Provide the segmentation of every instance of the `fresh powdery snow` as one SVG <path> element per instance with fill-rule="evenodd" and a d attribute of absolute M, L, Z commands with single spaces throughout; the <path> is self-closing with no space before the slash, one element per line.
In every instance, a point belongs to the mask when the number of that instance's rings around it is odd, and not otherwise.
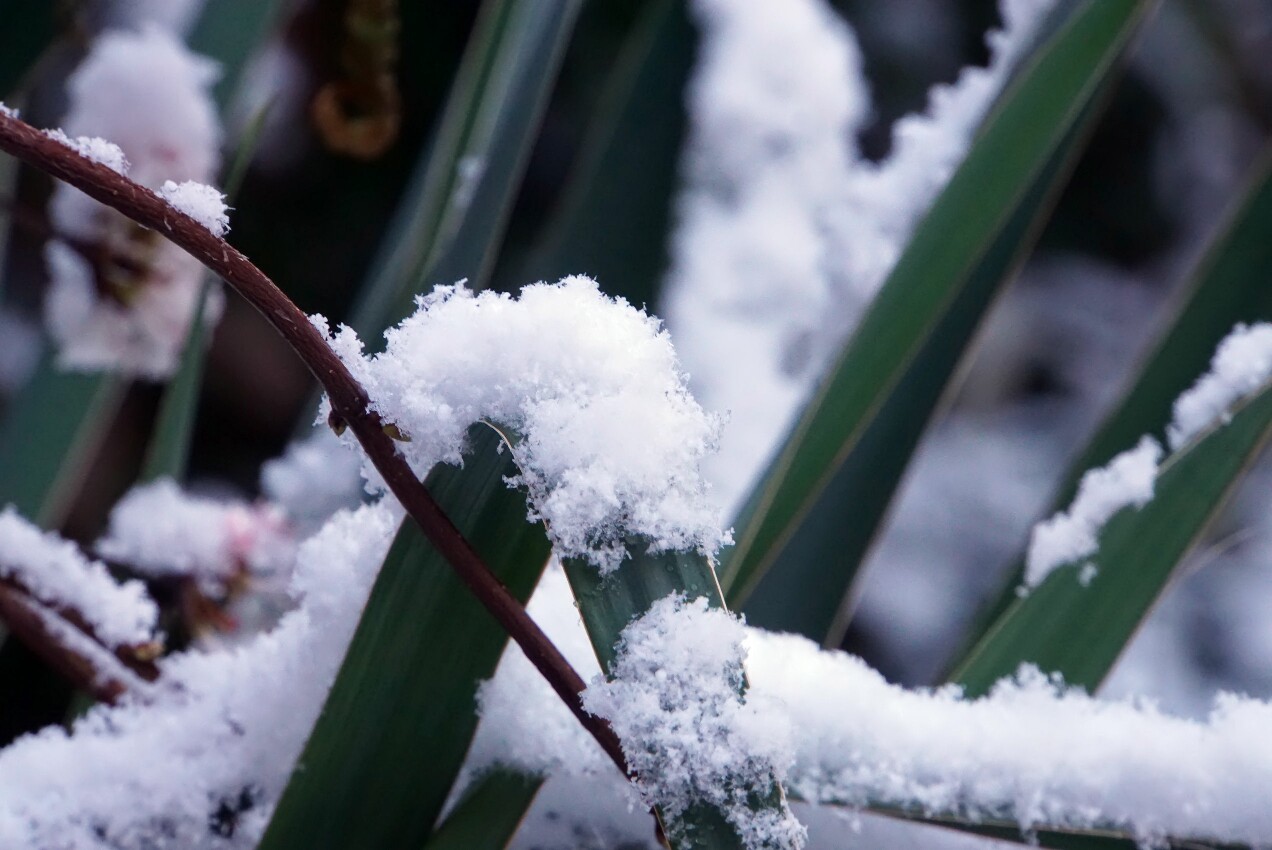
<path fill-rule="evenodd" d="M 654 552 L 669 549 L 713 552 L 726 541 L 697 468 L 714 445 L 719 421 L 705 414 L 687 390 L 669 337 L 658 321 L 620 299 L 605 297 L 593 280 L 575 275 L 558 283 L 526 286 L 518 298 L 487 292 L 476 295 L 462 287 L 442 287 L 420 300 L 417 313 L 386 333 L 386 351 L 367 357 L 354 331 L 342 326 L 331 342 L 366 389 L 376 411 L 410 438 L 398 447 L 422 476 L 436 462 L 460 463 L 468 426 L 485 419 L 513 432 L 520 474 L 514 483 L 528 487 L 534 520 L 545 520 L 558 555 L 586 557 L 608 572 L 626 556 L 625 539 L 636 534 L 648 540 Z M 320 329 L 328 333 L 324 318 L 314 317 Z"/>
<path fill-rule="evenodd" d="M 57 361 L 60 367 L 78 370 L 116 370 L 152 379 L 163 379 L 175 371 L 205 275 L 201 263 L 154 232 L 146 230 L 67 185 L 58 184 L 49 203 L 49 220 L 60 239 L 49 240 L 44 253 L 51 277 L 44 307 L 45 323 L 57 347 Z M 155 191 L 172 182 L 171 200 L 217 233 L 224 233 L 224 209 L 214 191 L 191 187 L 214 180 L 218 168 L 221 131 L 210 89 L 219 74 L 214 62 L 190 52 L 173 34 L 154 25 L 137 31 L 110 30 L 95 38 L 85 59 L 67 80 L 68 108 L 60 130 L 48 131 L 52 137 Z M 203 309 L 204 321 L 211 327 L 220 316 L 224 295 L 214 286 Z M 93 251 L 101 247 L 125 261 L 94 271 Z"/>
<path fill-rule="evenodd" d="M 1152 437 L 1144 436 L 1136 447 L 1114 457 L 1106 466 L 1088 471 L 1084 474 L 1073 502 L 1068 509 L 1035 526 L 1029 545 L 1024 579 L 1026 587 L 1036 587 L 1056 568 L 1094 555 L 1098 549 L 1098 534 L 1111 517 L 1124 508 L 1131 506 L 1141 508 L 1152 499 L 1158 468 L 1163 452 L 1161 445 Z M 1084 585 L 1089 583 L 1095 576 L 1085 569 L 1078 575 Z"/>
<path fill-rule="evenodd" d="M 102 641 L 112 647 L 142 644 L 153 640 L 158 612 L 142 584 L 136 581 L 118 583 L 101 563 L 86 559 L 75 544 L 52 533 L 44 532 L 20 516 L 10 505 L 0 513 L 0 578 L 12 578 L 41 602 L 53 607 L 68 607 L 79 613 Z"/>
<path fill-rule="evenodd" d="M 156 194 L 180 211 L 193 218 L 214 235 L 220 237 L 225 235 L 229 229 L 228 211 L 223 194 L 214 187 L 190 180 L 179 183 L 167 179 Z"/>
<path fill-rule="evenodd" d="M 0 752 L 0 847 L 89 850 L 191 847 L 245 850 L 256 846 L 315 720 L 340 663 L 401 514 L 389 501 L 334 516 L 320 532 L 300 546 L 292 592 L 298 604 L 275 628 L 232 651 L 182 653 L 160 661 L 162 677 L 142 698 L 130 697 L 118 708 L 98 706 L 76 722 L 69 733 L 58 725 L 20 739 Z M 239 818 L 232 837 L 215 837 L 209 829 L 210 816 L 224 803 L 234 806 L 246 799 L 252 807 Z"/>
<path fill-rule="evenodd" d="M 802 847 L 806 834 L 782 798 L 767 806 L 756 806 L 753 794 L 777 797 L 778 784 L 785 778 L 792 750 L 789 725 L 769 723 L 772 714 L 761 709 L 762 700 L 742 698 L 745 627 L 740 620 L 721 610 L 709 608 L 705 597 L 690 601 L 674 596 L 660 600 L 624 630 L 609 680 L 598 679 L 585 691 L 584 706 L 589 712 L 607 718 L 622 741 L 624 752 L 645 800 L 666 814 L 676 838 L 675 822 L 697 804 L 706 803 L 722 812 L 750 850 Z"/>
<path fill-rule="evenodd" d="M 1272 703 L 1221 694 L 1208 718 L 1199 722 L 1164 715 L 1147 701 L 1102 701 L 1063 687 L 1029 667 L 982 699 L 964 700 L 957 688 L 909 690 L 890 684 L 860 659 L 838 651 L 824 651 L 805 638 L 743 628 L 724 613 L 665 599 L 647 619 L 630 626 L 624 637 L 635 653 L 612 684 L 596 679 L 588 692 L 588 703 L 613 715 L 628 752 L 643 752 L 655 793 L 697 794 L 696 778 L 751 767 L 754 755 L 777 767 L 788 793 L 808 801 L 852 808 L 875 804 L 976 819 L 1005 819 L 1026 831 L 1047 825 L 1078 828 L 1105 827 L 1129 831 L 1150 846 L 1169 836 L 1272 845 L 1272 810 L 1265 805 L 1263 790 L 1272 786 L 1272 740 L 1263 732 L 1272 720 Z M 522 678 L 511 688 L 499 680 L 518 668 L 503 663 L 483 693 L 483 724 L 498 721 L 498 736 L 479 730 L 479 741 L 513 743 L 506 763 L 495 745 L 474 750 L 470 773 L 500 762 L 528 772 L 560 774 L 598 771 L 601 758 L 579 759 L 575 753 L 595 747 L 577 727 L 558 725 L 559 733 L 539 739 L 541 719 L 565 712 L 543 679 Z M 718 661 L 732 657 L 742 636 L 749 690 L 744 703 L 724 701 Z M 566 600 L 559 604 L 538 603 L 541 611 L 560 610 L 547 625 L 557 641 L 567 627 L 582 631 Z M 700 710 L 680 702 L 691 691 L 724 711 Z M 678 734 L 684 724 L 702 723 L 708 734 Z M 571 730 L 576 740 L 565 742 L 561 733 Z M 567 593 L 562 581 L 554 592 Z"/>
<path fill-rule="evenodd" d="M 954 84 L 934 87 L 924 114 L 902 118 L 894 127 L 893 153 L 879 165 L 866 160 L 854 142 L 873 114 L 861 57 L 852 30 L 826 0 L 697 0 L 692 5 L 703 39 L 689 94 L 690 135 L 682 166 L 686 185 L 677 201 L 678 227 L 672 243 L 673 260 L 662 308 L 697 396 L 708 410 L 731 412 L 718 455 L 708 459 L 706 469 L 722 508 L 736 507 L 799 408 L 883 282 L 914 227 L 962 159 L 979 124 L 1053 5 L 1055 0 L 1002 0 L 1003 31 L 989 34 L 990 66 L 965 69 Z"/>
<path fill-rule="evenodd" d="M 1171 449 L 1178 449 L 1212 426 L 1227 422 L 1234 404 L 1272 380 L 1272 324 L 1260 323 L 1251 326 L 1239 325 L 1220 343 L 1212 360 L 1210 370 L 1176 400 L 1173 410 L 1173 421 L 1166 431 Z"/>

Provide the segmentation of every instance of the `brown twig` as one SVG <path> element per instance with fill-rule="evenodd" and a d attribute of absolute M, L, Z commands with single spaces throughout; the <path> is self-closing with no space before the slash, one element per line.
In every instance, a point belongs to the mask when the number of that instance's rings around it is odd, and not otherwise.
<path fill-rule="evenodd" d="M 369 409 L 369 397 L 304 313 L 239 251 L 146 188 L 81 155 L 10 114 L 0 113 L 0 148 L 40 171 L 62 180 L 140 224 L 161 233 L 222 278 L 261 313 L 287 341 L 324 388 L 337 415 L 346 422 L 389 487 L 435 548 L 445 557 L 463 583 L 502 626 L 624 774 L 629 773 L 619 739 L 606 721 L 585 711 L 580 700 L 586 684 L 511 593 L 498 580 L 441 509 L 395 447 L 378 415 Z"/>
<path fill-rule="evenodd" d="M 76 630 L 75 625 L 10 582 L 0 580 L 0 620 L 37 655 L 79 689 L 91 695 L 95 700 L 114 705 L 130 688 L 124 677 L 116 675 L 66 640 L 66 632 Z M 110 650 L 100 646 L 102 653 L 109 655 Z"/>

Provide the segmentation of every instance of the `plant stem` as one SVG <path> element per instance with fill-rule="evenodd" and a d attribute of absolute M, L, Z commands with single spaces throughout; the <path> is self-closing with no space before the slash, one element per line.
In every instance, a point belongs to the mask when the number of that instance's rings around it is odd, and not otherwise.
<path fill-rule="evenodd" d="M 396 449 L 379 416 L 370 409 L 367 394 L 305 314 L 253 263 L 222 239 L 148 189 L 69 148 L 11 114 L 0 111 L 0 148 L 28 165 L 65 182 L 138 223 L 161 234 L 215 272 L 262 314 L 291 346 L 326 391 L 333 410 L 348 425 L 394 495 L 463 582 L 521 649 L 625 775 L 629 773 L 618 737 L 606 721 L 586 712 L 581 704 L 584 681 L 458 531 Z"/>

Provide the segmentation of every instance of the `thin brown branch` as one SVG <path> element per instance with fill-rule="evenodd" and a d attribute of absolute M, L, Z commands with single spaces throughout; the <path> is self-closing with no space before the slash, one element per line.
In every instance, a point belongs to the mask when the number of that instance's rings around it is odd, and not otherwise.
<path fill-rule="evenodd" d="M 279 290 L 270 279 L 236 249 L 144 187 L 79 154 L 9 114 L 0 114 L 0 148 L 31 166 L 69 184 L 142 225 L 159 232 L 212 270 L 264 315 L 290 345 L 322 385 L 337 416 L 346 422 L 394 495 L 472 593 L 508 633 L 620 769 L 629 773 L 619 739 L 607 722 L 585 711 L 581 702 L 584 681 L 458 531 L 396 449 L 377 414 L 369 409 L 369 397 L 304 313 Z"/>
<path fill-rule="evenodd" d="M 60 618 L 58 614 L 9 582 L 0 582 L 0 619 L 18 639 L 77 688 L 91 695 L 95 700 L 114 705 L 129 689 L 129 683 L 122 677 L 107 669 L 96 660 L 66 640 L 67 633 L 77 631 L 71 623 Z M 100 647 L 103 654 L 110 654 L 108 649 Z"/>

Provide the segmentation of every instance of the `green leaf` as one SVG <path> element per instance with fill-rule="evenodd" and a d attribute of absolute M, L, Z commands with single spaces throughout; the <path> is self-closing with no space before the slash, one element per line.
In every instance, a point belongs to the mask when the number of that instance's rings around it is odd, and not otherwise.
<path fill-rule="evenodd" d="M 1245 192 L 1218 227 L 1209 247 L 1181 293 L 1172 319 L 1135 381 L 1067 471 L 1046 515 L 1059 511 L 1072 501 L 1083 472 L 1103 465 L 1146 433 L 1160 433 L 1171 412 L 1173 402 L 1207 367 L 1217 345 L 1237 323 L 1272 319 L 1272 291 L 1267 284 L 1272 278 L 1272 241 L 1266 235 L 1272 231 L 1272 148 L 1252 167 Z M 1016 600 L 1015 590 L 1024 575 L 1023 555 L 1015 563 L 1001 592 L 989 606 L 972 632 L 973 637 L 956 666 L 967 666 L 966 653 Z"/>
<path fill-rule="evenodd" d="M 55 367 L 52 353 L 47 353 L 26 386 L 11 400 L 0 428 L 0 504 L 13 504 L 20 513 L 47 528 L 59 526 L 84 481 L 91 463 L 122 401 L 126 383 L 116 375 L 65 372 Z"/>
<path fill-rule="evenodd" d="M 477 724 L 475 694 L 479 681 L 492 675 L 508 638 L 411 521 L 403 524 L 384 563 L 337 679 L 262 842 L 262 850 L 321 847 L 417 847 L 429 837 L 464 757 Z M 471 452 L 463 469 L 439 464 L 426 479 L 428 490 L 518 600 L 527 601 L 546 563 L 550 548 L 542 525 L 528 523 L 525 496 L 503 482 L 518 471 L 495 430 L 481 424 L 470 431 Z"/>
<path fill-rule="evenodd" d="M 1060 570 L 1024 600 L 1013 595 L 951 675 L 973 694 L 982 693 L 999 677 L 1011 674 L 1026 660 L 1063 675 L 1066 681 L 1093 690 L 1099 686 L 1147 611 L 1164 590 L 1178 564 L 1201 534 L 1267 436 L 1272 422 L 1272 405 L 1267 390 L 1246 402 L 1228 426 L 1216 429 L 1170 457 L 1164 465 L 1153 500 L 1141 511 L 1122 511 L 1105 529 L 1095 561 L 1101 572 L 1089 588 L 1078 586 L 1071 569 Z M 1272 180 L 1267 159 L 1260 166 L 1253 190 L 1245 197 L 1200 266 L 1177 317 L 1136 382 L 1073 467 L 1056 505 L 1069 503 L 1082 470 L 1106 463 L 1116 452 L 1130 447 L 1141 433 L 1159 433 L 1170 416 L 1172 401 L 1204 371 L 1219 340 L 1238 322 L 1272 317 L 1272 299 L 1265 285 L 1272 273 L 1272 247 L 1265 236 L 1272 225 Z"/>
<path fill-rule="evenodd" d="M 1130 39 L 1150 4 L 1133 0 L 1090 0 L 1070 7 L 1062 24 L 1019 71 L 982 127 L 972 149 L 922 223 L 838 361 L 817 392 L 736 522 L 737 545 L 727 557 L 721 577 L 731 605 L 743 604 L 749 621 L 762 627 L 799 632 L 835 644 L 851 610 L 853 581 L 921 434 L 939 404 L 984 315 L 1024 255 L 1065 177 Z"/>
<path fill-rule="evenodd" d="M 413 312 L 414 298 L 439 282 L 448 284 L 467 277 L 470 288 L 481 289 L 489 275 L 552 86 L 582 0 L 493 0 L 483 6 L 451 92 L 435 140 L 418 165 L 349 323 L 372 346 L 383 330 Z"/>
<path fill-rule="evenodd" d="M 572 170 L 557 212 L 546 227 L 544 240 L 527 265 L 516 273 L 517 282 L 558 279 L 582 269 L 598 280 L 605 293 L 623 297 L 635 305 L 654 305 L 668 261 L 667 238 L 682 143 L 687 118 L 681 94 L 692 69 L 696 36 L 684 3 L 666 0 L 646 4 L 614 67 L 607 78 L 596 114 L 587 129 L 578 163 Z"/>
<path fill-rule="evenodd" d="M 683 594 L 687 599 L 706 598 L 711 607 L 724 608 L 724 600 L 709 559 L 699 553 L 675 552 L 650 553 L 641 541 L 633 540 L 627 544 L 632 556 L 605 576 L 591 563 L 578 559 L 565 559 L 563 564 L 589 638 L 604 669 L 608 674 L 615 660 L 623 629 L 650 609 L 654 602 L 673 594 Z M 659 818 L 675 848 L 743 848 L 743 840 L 718 809 L 701 804 L 693 806 L 677 821 L 669 822 L 660 813 Z M 783 793 L 780 788 L 774 793 L 756 796 L 756 809 L 777 808 Z"/>
<path fill-rule="evenodd" d="M 541 779 L 503 769 L 495 769 L 475 780 L 452 811 L 441 824 L 425 846 L 425 850 L 501 850 L 510 842 L 542 784 Z"/>

